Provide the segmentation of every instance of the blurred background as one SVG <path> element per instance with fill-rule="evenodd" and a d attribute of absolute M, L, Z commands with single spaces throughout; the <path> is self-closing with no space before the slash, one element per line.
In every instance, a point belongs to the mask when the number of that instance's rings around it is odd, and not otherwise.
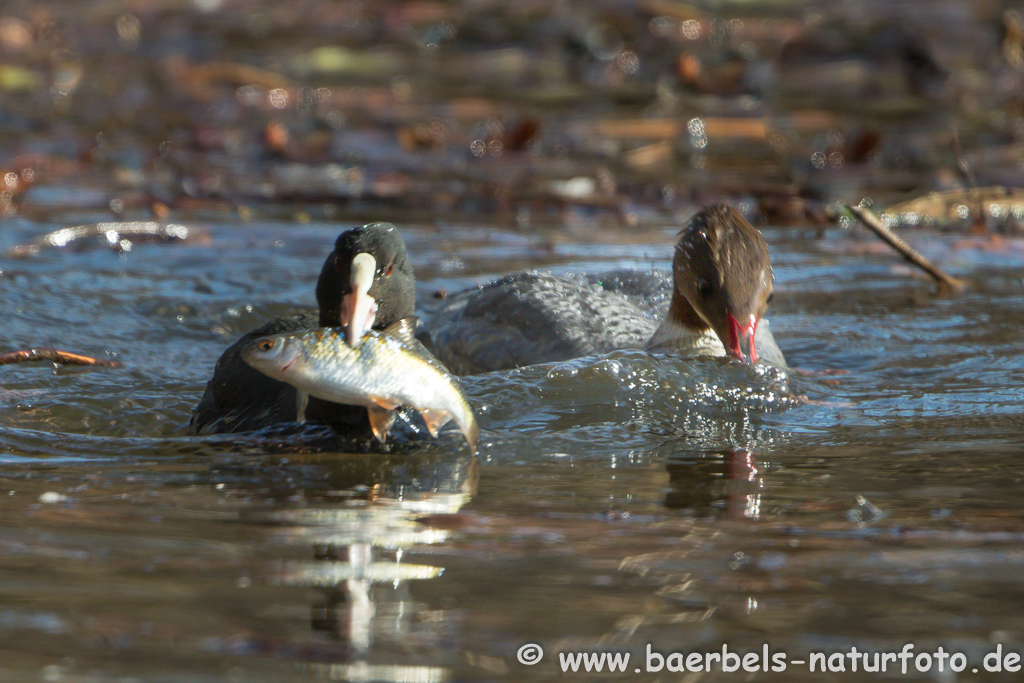
<path fill-rule="evenodd" d="M 822 203 L 871 199 L 885 205 L 932 191 L 995 185 L 1021 187 L 1024 126 L 1024 19 L 1019 4 L 990 0 L 812 2 L 750 1 L 689 3 L 672 1 L 366 2 L 359 0 L 283 3 L 248 0 L 140 1 L 126 2 L 5 2 L 0 17 L 0 168 L 5 174 L 3 205 L 7 215 L 61 206 L 108 207 L 116 213 L 144 213 L 158 203 L 173 210 L 280 210 L 283 204 L 316 217 L 376 220 L 492 219 L 519 228 L 541 225 L 584 230 L 677 220 L 712 198 L 731 198 L 762 222 L 823 221 Z"/>

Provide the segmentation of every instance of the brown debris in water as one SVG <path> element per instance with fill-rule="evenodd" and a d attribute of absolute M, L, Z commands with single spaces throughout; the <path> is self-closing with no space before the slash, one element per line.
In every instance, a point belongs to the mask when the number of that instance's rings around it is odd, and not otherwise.
<path fill-rule="evenodd" d="M 978 225 L 985 227 L 987 233 L 990 229 L 1007 234 L 1019 233 L 1020 225 L 1024 224 L 1024 190 L 995 186 L 933 192 L 886 208 L 884 214 L 891 216 L 896 224 L 915 224 L 933 225 L 941 229 L 959 228 L 973 228 Z"/>
<path fill-rule="evenodd" d="M 933 278 L 940 287 L 955 292 L 960 292 L 966 287 L 964 282 L 949 275 L 934 265 L 918 252 L 896 235 L 887 227 L 868 209 L 858 206 L 846 205 L 847 210 L 855 216 L 867 227 L 899 253 L 910 263 L 921 269 Z"/>
<path fill-rule="evenodd" d="M 116 368 L 123 367 L 122 363 L 113 360 L 96 358 L 91 356 L 60 350 L 50 347 L 42 347 L 11 351 L 0 353 L 0 365 L 49 360 L 64 365 L 77 365 Z"/>
<path fill-rule="evenodd" d="M 279 91 L 291 98 L 297 87 L 290 78 L 271 70 L 247 64 L 230 62 L 211 62 L 193 65 L 187 64 L 179 60 L 169 60 L 168 69 L 173 80 L 184 87 L 192 96 L 201 101 L 209 101 L 215 98 L 219 88 L 253 86 L 269 91 Z"/>

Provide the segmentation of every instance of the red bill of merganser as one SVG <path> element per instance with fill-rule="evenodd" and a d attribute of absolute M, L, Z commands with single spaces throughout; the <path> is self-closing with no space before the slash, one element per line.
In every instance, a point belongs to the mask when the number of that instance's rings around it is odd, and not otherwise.
<path fill-rule="evenodd" d="M 762 361 L 785 368 L 786 362 L 763 316 L 773 292 L 773 276 L 768 249 L 759 231 L 730 206 L 716 202 L 695 215 L 679 234 L 673 259 L 671 303 L 663 320 L 658 321 L 630 299 L 627 287 L 617 291 L 612 283 L 589 284 L 542 273 L 519 273 L 503 277 L 489 285 L 450 297 L 433 318 L 429 341 L 437 357 L 457 374 L 470 374 L 563 360 L 626 348 L 645 348 L 687 356 L 732 356 L 746 362 Z M 634 285 L 644 278 L 640 275 L 628 284 Z"/>
<path fill-rule="evenodd" d="M 673 292 L 668 314 L 646 346 L 650 349 L 665 349 L 682 352 L 697 351 L 696 355 L 731 356 L 753 363 L 761 359 L 773 365 L 786 366 L 785 359 L 778 347 L 763 316 L 773 295 L 773 274 L 767 245 L 758 230 L 729 205 L 715 203 L 695 215 L 679 234 L 673 258 Z"/>
<path fill-rule="evenodd" d="M 230 433 L 256 430 L 277 424 L 295 421 L 298 416 L 297 393 L 294 387 L 271 378 L 246 364 L 241 351 L 253 340 L 270 335 L 297 332 L 318 327 L 344 327 L 349 341 L 360 339 L 369 329 L 383 330 L 415 314 L 415 288 L 413 270 L 408 261 L 404 242 L 396 227 L 383 222 L 347 230 L 337 238 L 335 247 L 324 263 L 316 287 L 319 317 L 303 314 L 274 320 L 243 336 L 222 354 L 200 402 L 192 414 L 189 427 L 190 434 Z M 359 437 L 372 435 L 365 408 L 310 398 L 304 414 L 310 422 L 328 424 L 344 436 Z"/>

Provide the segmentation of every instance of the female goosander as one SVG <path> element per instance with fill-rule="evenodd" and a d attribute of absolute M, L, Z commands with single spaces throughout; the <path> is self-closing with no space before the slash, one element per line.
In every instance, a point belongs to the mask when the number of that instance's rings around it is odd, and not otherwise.
<path fill-rule="evenodd" d="M 349 341 L 360 338 L 371 328 L 380 330 L 414 314 L 415 303 L 414 276 L 401 235 L 392 224 L 376 223 L 346 231 L 338 237 L 334 249 L 323 265 L 316 288 L 319 318 L 304 314 L 274 320 L 240 338 L 222 354 L 200 402 L 191 416 L 189 431 L 192 435 L 249 431 L 297 420 L 297 394 L 292 386 L 269 378 L 242 361 L 241 350 L 251 341 L 262 336 L 327 326 L 345 326 Z M 354 437 L 371 435 L 366 408 L 332 403 L 310 397 L 305 413 L 307 421 L 332 425 L 338 431 Z"/>
<path fill-rule="evenodd" d="M 748 362 L 764 361 L 785 368 L 786 363 L 763 316 L 773 292 L 773 276 L 768 249 L 759 231 L 731 207 L 718 202 L 703 209 L 680 231 L 673 258 L 671 303 L 661 324 L 626 296 L 630 293 L 608 282 L 583 283 L 556 276 L 531 272 L 505 276 L 489 285 L 451 297 L 433 317 L 429 341 L 436 356 L 457 374 L 470 374 L 562 360 L 626 348 L 646 348 L 688 356 L 732 356 Z"/>

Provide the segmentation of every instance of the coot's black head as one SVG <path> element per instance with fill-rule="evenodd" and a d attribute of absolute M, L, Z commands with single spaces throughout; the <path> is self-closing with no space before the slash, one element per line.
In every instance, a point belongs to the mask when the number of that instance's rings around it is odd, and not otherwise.
<path fill-rule="evenodd" d="M 317 284 L 316 294 L 320 312 L 320 325 L 336 327 L 354 322 L 358 327 L 364 323 L 353 319 L 353 311 L 356 318 L 372 314 L 372 329 L 382 329 L 403 318 L 413 315 L 415 306 L 415 290 L 413 270 L 407 259 L 405 244 L 397 228 L 390 223 L 375 223 L 345 231 L 337 239 L 334 250 L 326 259 Z M 366 311 L 359 300 L 367 295 L 374 300 L 376 311 Z M 355 334 L 358 339 L 366 330 L 362 329 Z M 354 278 L 357 291 L 353 290 Z"/>

